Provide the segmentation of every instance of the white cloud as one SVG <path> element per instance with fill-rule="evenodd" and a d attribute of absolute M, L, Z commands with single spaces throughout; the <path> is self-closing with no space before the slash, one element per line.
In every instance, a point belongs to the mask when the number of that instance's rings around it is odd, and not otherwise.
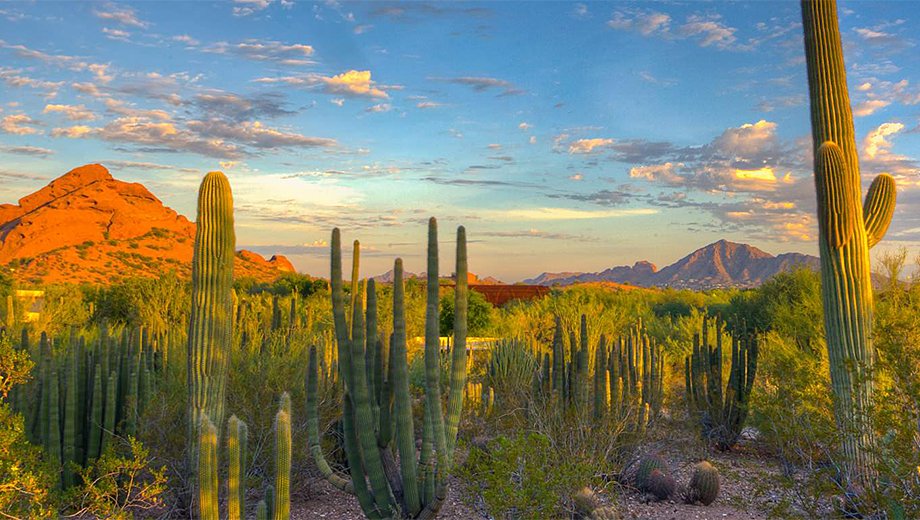
<path fill-rule="evenodd" d="M 149 23 L 140 19 L 133 8 L 126 6 L 119 5 L 109 2 L 94 10 L 95 17 L 105 20 L 113 21 L 124 25 L 136 27 L 143 29 L 149 27 Z"/>
<path fill-rule="evenodd" d="M 579 139 L 573 142 L 569 145 L 568 152 L 570 154 L 589 154 L 598 149 L 602 149 L 613 144 L 615 140 L 608 138 L 589 138 L 585 139 Z"/>
<path fill-rule="evenodd" d="M 905 126 L 901 123 L 896 123 L 886 122 L 867 134 L 863 144 L 865 156 L 869 159 L 875 159 L 877 155 L 889 153 L 892 144 L 888 138 L 902 131 Z"/>
<path fill-rule="evenodd" d="M 91 120 L 95 119 L 95 115 L 83 105 L 47 104 L 42 113 L 59 113 L 63 115 L 68 119 L 74 121 L 78 121 Z"/>
<path fill-rule="evenodd" d="M 658 209 L 650 208 L 618 209 L 610 209 L 588 210 L 552 207 L 539 207 L 535 208 L 518 209 L 486 212 L 492 214 L 494 218 L 507 220 L 530 221 L 584 220 L 650 215 L 658 213 Z"/>
<path fill-rule="evenodd" d="M 0 128 L 3 132 L 15 135 L 29 135 L 40 134 L 42 131 L 31 127 L 40 125 L 40 122 L 34 120 L 26 114 L 11 114 L 0 120 Z"/>

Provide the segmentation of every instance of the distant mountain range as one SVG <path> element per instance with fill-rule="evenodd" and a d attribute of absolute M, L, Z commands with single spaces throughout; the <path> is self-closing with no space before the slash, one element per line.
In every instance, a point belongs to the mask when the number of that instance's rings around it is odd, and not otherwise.
<path fill-rule="evenodd" d="M 672 264 L 659 270 L 653 263 L 640 261 L 631 266 L 619 266 L 593 273 L 572 272 L 554 273 L 543 273 L 533 278 L 524 280 L 524 284 L 552 286 L 562 286 L 590 282 L 611 282 L 646 287 L 666 287 L 691 289 L 695 290 L 730 287 L 753 287 L 761 284 L 778 273 L 802 266 L 815 270 L 819 269 L 819 257 L 797 253 L 786 253 L 775 256 L 749 245 L 720 240 L 695 251 Z"/>

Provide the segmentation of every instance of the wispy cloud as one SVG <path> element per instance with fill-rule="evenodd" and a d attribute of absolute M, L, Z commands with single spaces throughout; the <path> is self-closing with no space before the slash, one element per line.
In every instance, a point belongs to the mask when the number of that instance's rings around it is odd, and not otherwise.
<path fill-rule="evenodd" d="M 42 113 L 46 114 L 51 113 L 59 113 L 71 121 L 83 121 L 92 120 L 96 118 L 95 114 L 83 105 L 47 104 L 44 108 Z"/>
<path fill-rule="evenodd" d="M 341 74 L 330 76 L 325 76 L 314 73 L 294 76 L 268 77 L 256 78 L 254 82 L 262 84 L 285 84 L 295 86 L 302 86 L 310 88 L 319 88 L 325 93 L 335 95 L 343 95 L 349 97 L 390 98 L 385 89 L 390 88 L 378 85 L 371 79 L 371 71 L 367 70 L 363 71 L 350 70 Z"/>
<path fill-rule="evenodd" d="M 17 135 L 31 135 L 40 134 L 41 130 L 33 127 L 41 125 L 41 123 L 33 119 L 29 116 L 25 114 L 11 114 L 0 119 L 0 131 L 10 134 Z"/>
<path fill-rule="evenodd" d="M 491 211 L 487 212 L 490 218 L 520 221 L 553 221 L 603 219 L 650 215 L 658 213 L 658 208 L 635 208 L 592 210 L 552 207 L 538 207 L 532 208 Z"/>
<path fill-rule="evenodd" d="M 107 2 L 95 8 L 93 12 L 95 16 L 103 20 L 115 22 L 123 25 L 146 29 L 151 24 L 140 19 L 134 9 L 130 7 L 109 2 Z"/>
<path fill-rule="evenodd" d="M 0 146 L 0 152 L 11 154 L 42 157 L 47 157 L 54 154 L 54 151 L 46 148 L 31 146 Z"/>
<path fill-rule="evenodd" d="M 526 92 L 509 81 L 493 77 L 479 76 L 460 76 L 458 77 L 428 77 L 429 80 L 466 86 L 471 88 L 477 92 L 485 92 L 493 90 L 500 90 L 500 96 L 519 95 Z"/>
<path fill-rule="evenodd" d="M 273 40 L 248 39 L 237 43 L 231 43 L 224 41 L 215 43 L 201 48 L 203 52 L 216 54 L 237 56 L 248 60 L 274 63 L 279 65 L 300 66 L 316 64 L 313 59 L 314 49 L 311 45 L 299 43 L 288 44 Z M 189 41 L 185 41 L 186 45 L 192 45 Z"/>

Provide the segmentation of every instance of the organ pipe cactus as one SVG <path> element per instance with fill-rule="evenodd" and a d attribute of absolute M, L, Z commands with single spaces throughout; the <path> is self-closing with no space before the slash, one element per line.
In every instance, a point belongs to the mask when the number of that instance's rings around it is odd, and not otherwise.
<path fill-rule="evenodd" d="M 699 416 L 703 437 L 715 443 L 717 448 L 724 451 L 731 449 L 738 440 L 748 413 L 748 405 L 756 374 L 758 351 L 758 339 L 756 335 L 744 332 L 734 332 L 731 337 L 731 363 L 728 381 L 723 388 L 722 379 L 723 345 L 723 327 L 720 319 L 714 326 L 715 346 L 710 341 L 709 319 L 704 317 L 701 332 L 694 335 L 692 354 L 685 358 L 685 386 L 692 413 Z"/>
<path fill-rule="evenodd" d="M 232 283 L 235 236 L 233 224 L 233 202 L 229 182 L 221 172 L 209 172 L 200 185 L 198 200 L 198 212 L 192 269 L 192 301 L 188 337 L 187 371 L 188 387 L 188 406 L 187 410 L 190 476 L 194 487 L 198 436 L 197 428 L 203 415 L 219 430 L 223 418 L 224 398 L 232 336 Z"/>
<path fill-rule="evenodd" d="M 881 240 L 888 228 L 894 211 L 896 194 L 894 178 L 883 173 L 874 179 L 862 204 L 860 170 L 835 1 L 831 0 L 806 0 L 801 3 L 811 111 L 824 314 L 831 380 L 835 399 L 835 415 L 838 426 L 843 433 L 844 481 L 868 485 L 873 479 L 873 458 L 871 454 L 874 438 L 868 415 L 873 395 L 872 372 L 875 354 L 871 336 L 873 304 L 869 250 Z"/>
<path fill-rule="evenodd" d="M 274 486 L 274 505 L 272 513 L 273 520 L 288 520 L 290 516 L 290 484 L 291 462 L 291 421 L 289 412 L 285 410 L 285 404 L 283 403 L 276 415 L 274 428 L 275 438 Z M 290 401 L 288 397 L 287 404 L 290 408 Z"/>
<path fill-rule="evenodd" d="M 197 488 L 198 492 L 199 520 L 218 520 L 218 471 L 217 448 L 217 430 L 205 414 L 201 414 L 201 422 L 198 429 L 199 439 L 197 445 L 200 452 L 197 457 L 199 482 Z"/>
<path fill-rule="evenodd" d="M 425 367 L 425 404 L 421 454 L 417 453 L 409 387 L 406 342 L 405 295 L 402 260 L 396 259 L 394 266 L 393 311 L 393 333 L 385 379 L 378 385 L 374 380 L 379 370 L 368 370 L 369 349 L 377 348 L 372 326 L 369 335 L 366 319 L 376 319 L 375 298 L 368 298 L 366 310 L 363 285 L 359 279 L 359 244 L 355 241 L 351 280 L 351 330 L 346 329 L 346 309 L 342 276 L 341 239 L 337 229 L 332 233 L 331 284 L 334 322 L 339 355 L 339 368 L 345 391 L 343 398 L 343 426 L 350 478 L 346 479 L 333 472 L 324 458 L 320 444 L 317 403 L 317 352 L 311 347 L 307 385 L 308 403 L 308 440 L 311 452 L 320 471 L 333 485 L 356 496 L 366 516 L 371 519 L 392 518 L 434 518 L 447 494 L 447 478 L 452 463 L 466 379 L 467 268 L 465 230 L 460 226 L 457 236 L 457 249 L 454 335 L 446 413 L 443 408 L 439 385 L 438 250 L 436 220 L 429 221 L 427 300 L 424 355 Z M 389 400 L 386 391 L 393 392 L 393 421 L 395 425 L 395 451 L 381 423 L 374 421 L 374 403 L 386 407 Z"/>
<path fill-rule="evenodd" d="M 247 454 L 248 430 L 246 424 L 234 415 L 228 420 L 228 437 L 227 441 L 228 463 L 228 520 L 242 520 L 245 516 L 245 485 Z"/>

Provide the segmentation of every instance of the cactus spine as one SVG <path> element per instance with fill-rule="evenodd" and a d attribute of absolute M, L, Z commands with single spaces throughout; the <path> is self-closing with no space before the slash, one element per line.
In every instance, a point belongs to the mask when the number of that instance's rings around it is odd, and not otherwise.
<path fill-rule="evenodd" d="M 192 270 L 192 304 L 188 337 L 188 393 L 189 465 L 193 487 L 196 480 L 193 471 L 198 465 L 194 459 L 198 452 L 195 445 L 199 436 L 196 430 L 203 415 L 218 429 L 222 423 L 225 391 L 232 334 L 232 282 L 235 241 L 233 222 L 233 202 L 229 182 L 221 172 L 210 172 L 203 180 L 199 190 L 197 223 Z"/>
<path fill-rule="evenodd" d="M 871 454 L 874 438 L 868 414 L 873 395 L 872 371 L 875 353 L 871 338 L 873 298 L 870 276 L 869 249 L 881 240 L 888 228 L 895 207 L 895 181 L 890 175 L 882 174 L 875 177 L 862 206 L 859 164 L 835 2 L 831 0 L 808 0 L 801 3 L 810 100 L 818 216 L 823 301 L 831 380 L 835 398 L 835 415 L 838 426 L 843 432 L 844 480 L 868 485 L 873 479 L 873 458 Z"/>
<path fill-rule="evenodd" d="M 421 455 L 417 457 L 409 387 L 406 346 L 405 299 L 402 261 L 398 258 L 394 265 L 394 328 L 385 380 L 378 382 L 384 373 L 382 365 L 383 353 L 377 354 L 373 351 L 380 348 L 375 334 L 376 300 L 373 284 L 369 284 L 366 308 L 363 286 L 359 280 L 359 244 L 355 242 L 351 283 L 352 308 L 351 332 L 346 329 L 340 234 L 336 228 L 332 233 L 331 280 L 334 324 L 339 351 L 339 368 L 345 387 L 343 421 L 345 448 L 351 475 L 350 484 L 332 472 L 320 449 L 316 400 L 316 348 L 311 348 L 308 379 L 308 442 L 317 465 L 324 476 L 339 488 L 354 493 L 368 518 L 431 518 L 436 515 L 446 495 L 448 473 L 452 462 L 466 379 L 466 258 L 465 233 L 462 227 L 458 229 L 456 307 L 448 400 L 446 417 L 443 409 L 439 383 L 438 290 L 437 222 L 432 218 L 429 223 L 428 258 L 428 276 L 425 347 L 425 407 Z M 389 402 L 389 391 L 393 392 L 397 463 L 385 425 L 374 417 L 375 403 L 382 417 Z"/>

